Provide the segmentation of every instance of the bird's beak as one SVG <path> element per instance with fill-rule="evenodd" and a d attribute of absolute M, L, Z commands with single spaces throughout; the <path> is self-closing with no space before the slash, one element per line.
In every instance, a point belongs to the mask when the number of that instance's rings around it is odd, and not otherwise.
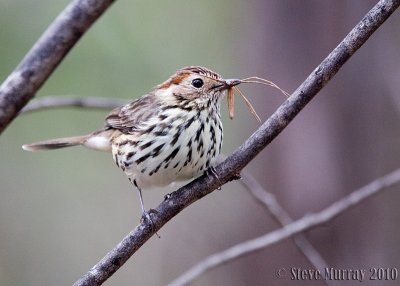
<path fill-rule="evenodd" d="M 234 86 L 239 85 L 241 82 L 241 80 L 237 79 L 227 79 L 225 80 L 224 81 L 226 86 L 224 87 L 229 88 L 230 88 Z"/>
<path fill-rule="evenodd" d="M 221 80 L 220 83 L 214 86 L 213 85 L 213 89 L 220 91 L 224 90 L 229 89 L 241 83 L 241 80 L 237 79 L 228 79 L 224 80 Z"/>

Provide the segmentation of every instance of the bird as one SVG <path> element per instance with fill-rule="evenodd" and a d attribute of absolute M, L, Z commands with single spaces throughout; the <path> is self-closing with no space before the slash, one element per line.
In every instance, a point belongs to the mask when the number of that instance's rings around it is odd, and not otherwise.
<path fill-rule="evenodd" d="M 238 79 L 224 79 L 218 74 L 205 67 L 197 66 L 188 66 L 178 70 L 164 82 L 158 85 L 146 94 L 127 104 L 113 109 L 105 119 L 105 125 L 100 129 L 86 135 L 54 139 L 31 144 L 23 145 L 23 149 L 28 151 L 51 150 L 67 147 L 82 145 L 91 149 L 112 153 L 113 160 L 116 164 L 127 176 L 138 192 L 142 213 L 142 218 L 149 218 L 149 214 L 144 205 L 142 190 L 165 186 L 175 182 L 187 180 L 198 177 L 215 166 L 222 148 L 223 136 L 223 128 L 220 109 L 222 100 L 229 90 L 242 82 Z"/>

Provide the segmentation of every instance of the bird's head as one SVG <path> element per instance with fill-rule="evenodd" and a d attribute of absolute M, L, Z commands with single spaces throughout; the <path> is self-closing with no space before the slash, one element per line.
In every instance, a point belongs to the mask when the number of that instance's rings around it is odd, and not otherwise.
<path fill-rule="evenodd" d="M 156 94 L 168 101 L 174 101 L 179 105 L 190 107 L 196 106 L 201 108 L 212 103 L 219 105 L 222 98 L 226 91 L 241 83 L 241 81 L 237 79 L 224 79 L 218 74 L 206 68 L 198 66 L 189 66 L 179 70 L 166 81 L 156 87 Z"/>

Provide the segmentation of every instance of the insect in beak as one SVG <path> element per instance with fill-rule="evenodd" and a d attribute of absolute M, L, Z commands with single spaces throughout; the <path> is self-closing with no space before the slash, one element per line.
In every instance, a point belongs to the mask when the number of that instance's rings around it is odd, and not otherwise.
<path fill-rule="evenodd" d="M 234 115 L 234 89 L 233 91 L 234 86 L 235 86 L 241 83 L 241 81 L 240 80 L 230 79 L 232 80 L 227 80 L 225 81 L 228 88 L 227 98 L 228 108 L 229 118 L 232 119 L 233 119 Z"/>
<path fill-rule="evenodd" d="M 230 119 L 233 119 L 234 115 L 234 91 L 236 91 L 243 99 L 253 115 L 256 119 L 258 121 L 261 123 L 261 119 L 260 118 L 253 107 L 250 102 L 241 91 L 237 86 L 242 83 L 254 83 L 261 84 L 273 87 L 277 89 L 283 93 L 287 98 L 290 95 L 285 91 L 272 82 L 262 78 L 256 77 L 250 77 L 242 80 L 238 79 L 229 79 L 224 81 L 226 87 L 228 92 L 227 96 L 228 106 L 228 111 Z"/>
<path fill-rule="evenodd" d="M 228 91 L 227 100 L 228 104 L 228 108 L 229 118 L 232 119 L 233 119 L 234 115 L 234 94 L 233 90 L 234 86 L 239 85 L 241 82 L 241 80 L 237 79 L 228 79 L 224 81 L 226 87 Z"/>
<path fill-rule="evenodd" d="M 234 118 L 234 90 L 236 90 L 242 97 L 246 104 L 249 108 L 254 117 L 261 123 L 261 120 L 257 114 L 255 110 L 249 101 L 244 95 L 236 86 L 243 82 L 241 81 L 243 80 L 235 79 L 228 79 L 224 81 L 226 87 L 228 91 L 227 97 L 228 107 L 229 118 L 232 119 Z"/>

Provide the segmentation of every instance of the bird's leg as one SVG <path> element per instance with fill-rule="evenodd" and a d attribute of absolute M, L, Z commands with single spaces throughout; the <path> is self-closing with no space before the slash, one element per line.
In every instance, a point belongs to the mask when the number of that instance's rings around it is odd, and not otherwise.
<path fill-rule="evenodd" d="M 141 222 L 148 221 L 152 228 L 152 231 L 154 228 L 154 224 L 151 218 L 150 214 L 151 213 L 145 210 L 143 199 L 142 192 L 141 188 L 137 185 L 136 180 L 129 178 L 129 181 L 135 186 L 138 191 L 139 198 L 141 206 L 142 211 Z M 160 236 L 156 233 L 156 234 L 158 237 Z"/>
<path fill-rule="evenodd" d="M 147 212 L 144 206 L 143 198 L 142 196 L 142 192 L 140 188 L 135 184 L 136 187 L 138 191 L 140 201 L 142 212 L 142 220 L 145 220 L 146 219 L 152 223 L 152 222 L 149 212 Z"/>

